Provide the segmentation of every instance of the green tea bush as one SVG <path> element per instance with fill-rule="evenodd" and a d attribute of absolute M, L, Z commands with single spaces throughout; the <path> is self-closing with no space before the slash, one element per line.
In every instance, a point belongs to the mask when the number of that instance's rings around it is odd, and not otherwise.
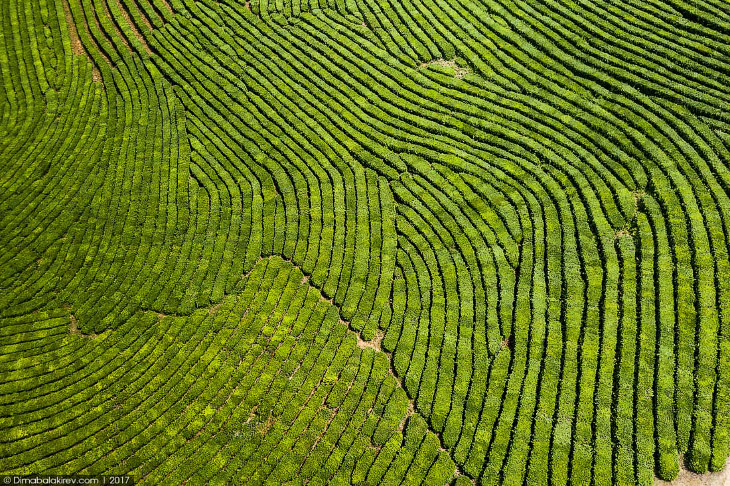
<path fill-rule="evenodd" d="M 653 484 L 654 476 L 672 480 L 683 466 L 697 472 L 721 470 L 728 456 L 730 268 L 730 149 L 728 8 L 720 2 L 641 1 L 485 0 L 456 4 L 439 0 L 302 2 L 285 0 L 13 0 L 0 4 L 0 444 L 0 472 L 7 474 L 132 474 L 142 484 Z"/>

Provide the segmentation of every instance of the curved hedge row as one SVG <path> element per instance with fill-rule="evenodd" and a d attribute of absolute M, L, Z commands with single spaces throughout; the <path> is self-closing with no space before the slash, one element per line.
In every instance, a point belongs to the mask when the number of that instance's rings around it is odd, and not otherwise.
<path fill-rule="evenodd" d="M 729 237 L 730 229 L 730 86 L 730 10 L 723 2 L 472 0 L 457 5 L 441 0 L 338 0 L 322 3 L 275 0 L 43 0 L 0 4 L 0 431 L 0 473 L 133 474 L 147 484 L 327 483 L 408 484 L 652 484 L 654 476 L 676 478 L 682 457 L 692 471 L 720 470 L 730 453 Z"/>

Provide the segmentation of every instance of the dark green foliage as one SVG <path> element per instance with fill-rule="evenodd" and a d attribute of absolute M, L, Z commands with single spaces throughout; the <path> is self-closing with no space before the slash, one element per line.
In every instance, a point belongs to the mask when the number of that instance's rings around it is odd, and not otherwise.
<path fill-rule="evenodd" d="M 730 84 L 730 10 L 721 2 L 586 2 L 484 0 L 480 2 L 337 0 L 321 3 L 282 0 L 11 0 L 0 3 L 0 451 L 0 473 L 134 474 L 143 484 L 648 484 L 678 475 L 680 455 L 693 471 L 720 470 L 730 452 L 730 254 Z"/>

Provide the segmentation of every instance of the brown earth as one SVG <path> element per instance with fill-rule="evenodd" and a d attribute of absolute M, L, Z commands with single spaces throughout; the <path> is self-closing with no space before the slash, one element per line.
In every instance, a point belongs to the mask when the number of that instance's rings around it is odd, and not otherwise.
<path fill-rule="evenodd" d="M 680 471 L 678 477 L 672 481 L 666 481 L 659 479 L 655 479 L 655 486 L 730 486 L 730 458 L 726 463 L 723 471 L 699 474 L 689 471 L 680 464 Z"/>

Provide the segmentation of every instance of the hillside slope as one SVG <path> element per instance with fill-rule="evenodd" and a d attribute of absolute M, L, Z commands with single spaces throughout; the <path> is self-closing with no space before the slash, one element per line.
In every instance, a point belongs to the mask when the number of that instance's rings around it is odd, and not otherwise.
<path fill-rule="evenodd" d="M 357 484 L 648 484 L 678 476 L 680 454 L 692 471 L 720 470 L 730 453 L 730 82 L 730 5 L 722 0 L 576 0 L 467 0 L 456 5 L 442 0 L 355 0 L 295 3 L 285 0 L 7 0 L 0 6 L 0 473 L 131 474 L 147 484 Z"/>

